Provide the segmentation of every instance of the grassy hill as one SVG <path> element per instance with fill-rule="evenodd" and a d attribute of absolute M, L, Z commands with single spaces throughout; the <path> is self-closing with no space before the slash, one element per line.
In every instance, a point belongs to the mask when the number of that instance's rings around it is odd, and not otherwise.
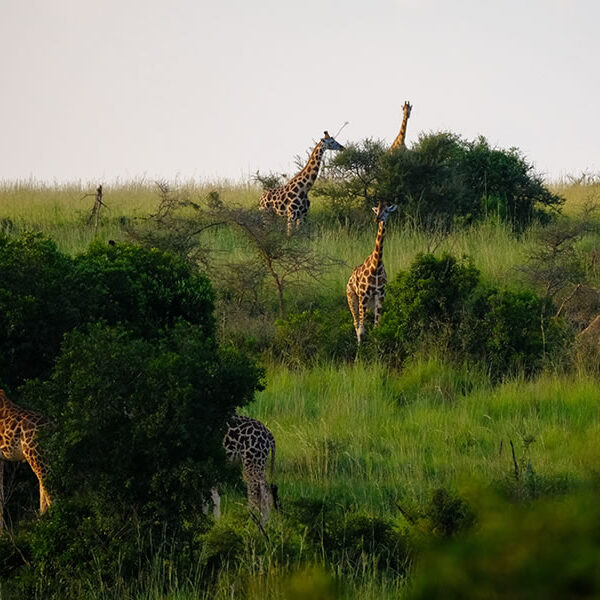
<path fill-rule="evenodd" d="M 376 360 L 328 361 L 292 368 L 267 351 L 261 359 L 266 366 L 267 385 L 245 412 L 265 422 L 277 439 L 276 478 L 286 517 L 276 517 L 268 527 L 269 543 L 245 516 L 243 487 L 225 490 L 222 519 L 207 536 L 207 547 L 221 558 L 225 551 L 214 549 L 229 531 L 238 531 L 243 546 L 229 562 L 225 557 L 220 574 L 208 591 L 199 582 L 200 572 L 175 575 L 158 561 L 149 578 L 116 591 L 98 585 L 95 590 L 82 590 L 82 598 L 120 597 L 173 599 L 196 598 L 396 598 L 421 592 L 412 586 L 413 560 L 426 538 L 435 540 L 468 528 L 471 510 L 482 523 L 486 514 L 497 515 L 510 506 L 574 496 L 597 485 L 600 402 L 597 380 L 589 374 L 555 365 L 530 381 L 520 376 L 494 385 L 480 365 L 449 365 L 441 352 L 414 356 L 400 372 Z M 158 197 L 154 185 L 143 182 L 106 186 L 100 229 L 86 224 L 94 198 L 80 184 L 61 187 L 29 183 L 0 186 L 0 229 L 12 235 L 31 228 L 51 236 L 62 250 L 73 255 L 84 250 L 92 239 L 127 240 L 126 225 L 155 211 Z M 503 288 L 522 289 L 528 286 L 518 269 L 535 246 L 535 230 L 516 235 L 505 224 L 492 220 L 436 236 L 396 222 L 389 227 L 385 248 L 385 263 L 389 278 L 409 266 L 418 252 L 430 251 L 469 255 L 485 281 Z M 310 239 L 306 240 L 318 253 L 337 260 L 319 282 L 309 281 L 285 293 L 289 311 L 318 307 L 344 310 L 346 283 L 352 268 L 372 251 L 376 226 L 353 229 L 330 221 L 324 200 L 315 199 L 309 217 Z M 320 530 L 322 553 L 303 555 L 303 540 L 312 534 L 309 523 L 330 512 L 337 519 L 373 519 L 373 532 L 381 521 L 411 544 L 402 568 L 390 560 L 386 567 L 377 564 L 385 550 L 354 554 L 341 542 L 331 550 L 325 529 Z M 257 204 L 260 190 L 252 186 L 182 184 L 176 188 L 198 202 L 216 188 L 223 202 L 249 207 Z M 249 250 L 234 233 L 216 227 L 203 237 L 215 262 L 242 260 Z M 567 200 L 563 213 L 574 217 L 587 199 L 599 197 L 600 185 L 556 185 Z M 274 295 L 267 291 L 265 309 L 252 326 L 272 328 L 276 317 Z M 218 310 L 226 312 L 229 306 L 221 301 Z"/>

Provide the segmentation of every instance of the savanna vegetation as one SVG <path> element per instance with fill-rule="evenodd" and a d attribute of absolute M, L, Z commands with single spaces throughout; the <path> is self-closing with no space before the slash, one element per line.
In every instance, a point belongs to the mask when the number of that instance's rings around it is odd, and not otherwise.
<path fill-rule="evenodd" d="M 43 517 L 36 515 L 36 480 L 24 464 L 5 467 L 6 527 L 0 538 L 0 591 L 3 598 L 167 599 L 224 598 L 537 598 L 596 597 L 600 592 L 596 563 L 600 545 L 598 438 L 600 434 L 599 345 L 593 331 L 580 334 L 600 312 L 598 182 L 590 177 L 547 185 L 517 149 L 495 149 L 483 138 L 471 141 L 444 132 L 422 136 L 412 148 L 388 153 L 378 141 L 365 140 L 336 155 L 314 188 L 308 223 L 289 238 L 283 221 L 266 219 L 255 211 L 263 182 L 272 185 L 276 178 L 266 175 L 246 185 L 138 181 L 104 186 L 103 204 L 91 220 L 95 186 L 5 183 L 0 186 L 0 385 L 14 401 L 47 414 L 55 424 L 42 434 L 53 504 Z M 262 420 L 278 440 L 275 476 L 282 507 L 263 528 L 249 513 L 239 469 L 227 464 L 220 444 L 227 418 L 235 410 Z M 387 227 L 384 258 L 389 281 L 382 319 L 358 349 L 344 290 L 351 270 L 373 250 L 376 229 L 370 207 L 380 200 L 399 204 Z M 223 487 L 223 517 L 216 522 L 202 510 L 212 484 Z"/>

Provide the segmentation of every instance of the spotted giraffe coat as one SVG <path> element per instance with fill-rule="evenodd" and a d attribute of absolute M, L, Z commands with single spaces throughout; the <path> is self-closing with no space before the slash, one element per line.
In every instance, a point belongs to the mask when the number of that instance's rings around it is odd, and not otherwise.
<path fill-rule="evenodd" d="M 273 502 L 272 495 L 267 483 L 266 472 L 269 455 L 271 453 L 270 475 L 273 476 L 276 446 L 274 437 L 264 424 L 257 420 L 246 416 L 234 415 L 229 419 L 227 431 L 224 438 L 223 443 L 227 457 L 232 462 L 238 462 L 242 464 L 243 475 L 247 485 L 248 497 L 250 505 L 260 510 L 265 520 L 267 517 Z"/>
<path fill-rule="evenodd" d="M 4 391 L 0 389 L 0 453 L 2 460 L 0 460 L 0 525 L 3 521 L 2 512 L 4 505 L 3 473 L 4 461 L 26 461 L 30 466 L 38 479 L 40 496 L 40 512 L 44 513 L 50 505 L 50 499 L 44 483 L 47 472 L 47 468 L 42 459 L 37 439 L 39 429 L 49 424 L 49 420 L 41 414 L 21 408 L 8 399 Z"/>
<path fill-rule="evenodd" d="M 348 304 L 352 314 L 356 333 L 359 345 L 364 332 L 364 321 L 367 308 L 374 308 L 374 326 L 378 324 L 385 295 L 385 287 L 388 280 L 383 262 L 383 245 L 386 223 L 390 213 L 396 209 L 396 205 L 387 206 L 381 202 L 378 207 L 373 207 L 378 225 L 378 231 L 374 250 L 362 264 L 354 268 L 348 282 L 346 291 Z"/>
<path fill-rule="evenodd" d="M 310 203 L 308 193 L 317 178 L 325 150 L 341 150 L 345 148 L 325 131 L 324 136 L 315 147 L 305 167 L 284 185 L 276 188 L 265 190 L 261 198 L 259 206 L 260 210 L 270 210 L 278 215 L 287 217 L 288 234 L 290 234 L 294 223 L 298 226 L 303 222 L 309 209 Z"/>
<path fill-rule="evenodd" d="M 406 148 L 405 141 L 408 118 L 410 117 L 412 106 L 407 100 L 403 107 L 403 119 L 400 130 L 390 148 L 392 150 L 399 148 Z"/>

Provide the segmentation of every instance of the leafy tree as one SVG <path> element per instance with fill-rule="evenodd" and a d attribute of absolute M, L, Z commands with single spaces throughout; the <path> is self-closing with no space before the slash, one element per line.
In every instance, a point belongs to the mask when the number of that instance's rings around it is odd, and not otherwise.
<path fill-rule="evenodd" d="M 368 140 L 348 148 L 336 156 L 330 169 L 333 178 L 318 187 L 320 193 L 327 198 L 331 206 L 340 205 L 348 214 L 353 204 L 368 204 L 381 199 L 398 205 L 401 215 L 418 225 L 428 229 L 447 228 L 455 224 L 468 223 L 493 215 L 508 223 L 519 232 L 535 220 L 547 222 L 560 207 L 564 199 L 546 189 L 540 176 L 535 173 L 533 167 L 515 147 L 508 150 L 492 147 L 483 136 L 471 142 L 449 131 L 421 135 L 416 143 L 409 149 L 385 151 L 379 143 Z"/>
<path fill-rule="evenodd" d="M 346 226 L 363 223 L 366 219 L 372 216 L 368 208 L 376 201 L 374 192 L 376 180 L 380 171 L 380 162 L 386 150 L 382 142 L 368 138 L 359 143 L 346 145 L 345 150 L 337 153 L 327 167 L 327 177 L 318 180 L 313 190 L 314 196 L 323 196 L 326 200 L 325 213 L 333 216 L 337 221 Z"/>
<path fill-rule="evenodd" d="M 27 378 L 46 375 L 51 368 L 64 332 L 75 326 L 80 320 L 79 304 L 75 296 L 76 287 L 73 280 L 73 261 L 59 251 L 54 242 L 38 234 L 27 233 L 15 239 L 0 233 L 0 385 L 13 389 Z"/>
<path fill-rule="evenodd" d="M 110 324 L 122 323 L 139 335 L 152 336 L 162 328 L 169 327 L 179 318 L 201 326 L 207 336 L 212 334 L 214 328 L 213 307 L 213 293 L 210 284 L 206 278 L 193 272 L 190 266 L 173 254 L 153 248 L 149 249 L 126 243 L 110 245 L 97 242 L 91 244 L 87 251 L 74 259 L 74 270 L 73 277 L 80 294 L 78 298 L 82 322 L 93 322 L 103 320 Z"/>
<path fill-rule="evenodd" d="M 17 239 L 0 235 L 0 384 L 12 389 L 28 378 L 45 377 L 51 369 L 64 333 L 83 324 L 103 320 L 110 324 L 122 323 L 139 335 L 152 337 L 161 329 L 172 326 L 179 317 L 200 326 L 206 336 L 212 336 L 214 326 L 212 289 L 206 277 L 193 273 L 189 265 L 169 253 L 123 243 L 111 245 L 96 242 L 84 253 L 72 259 L 58 250 L 52 241 L 38 234 L 25 234 Z"/>
<path fill-rule="evenodd" d="M 233 352 L 219 351 L 213 338 L 207 337 L 201 327 L 180 320 L 156 340 L 143 340 L 120 326 L 93 325 L 86 331 L 74 331 L 67 335 L 51 378 L 42 384 L 31 384 L 28 397 L 41 399 L 41 409 L 59 425 L 48 437 L 46 451 L 51 460 L 50 488 L 55 497 L 67 498 L 75 494 L 85 494 L 111 514 L 115 510 L 168 523 L 180 523 L 185 514 L 199 510 L 204 496 L 220 475 L 224 465 L 221 443 L 226 420 L 236 407 L 251 401 L 262 372 Z"/>
<path fill-rule="evenodd" d="M 564 200 L 551 192 L 543 185 L 542 178 L 534 172 L 533 167 L 516 147 L 505 150 L 491 147 L 485 137 L 481 136 L 476 140 L 462 143 L 462 155 L 461 160 L 467 186 L 472 190 L 475 200 L 481 199 L 480 210 L 483 216 L 491 213 L 497 215 L 504 221 L 511 223 L 516 230 L 521 230 L 535 219 L 548 223 L 550 215 L 560 207 Z"/>
<path fill-rule="evenodd" d="M 59 587 L 63 581 L 86 577 L 93 566 L 101 565 L 106 577 L 129 576 L 139 568 L 140 557 L 152 555 L 153 543 L 169 541 L 180 562 L 194 550 L 194 533 L 202 524 L 202 504 L 215 482 L 230 479 L 237 470 L 228 469 L 221 443 L 228 418 L 237 407 L 251 400 L 255 390 L 261 388 L 262 371 L 235 351 L 218 349 L 214 338 L 206 335 L 202 327 L 180 320 L 153 340 L 143 339 L 122 327 L 97 323 L 67 334 L 49 380 L 28 382 L 23 391 L 25 403 L 43 410 L 57 426 L 44 431 L 41 441 L 49 467 L 48 482 L 53 504 L 44 518 L 21 522 L 16 531 L 20 550 L 16 557 L 13 549 L 0 547 L 0 563 L 3 574 L 14 576 L 23 593 L 31 591 L 29 575 L 43 576 L 47 588 Z"/>
<path fill-rule="evenodd" d="M 541 308 L 544 300 L 530 292 L 515 292 L 497 289 L 481 283 L 479 271 L 468 262 L 460 263 L 448 253 L 439 258 L 429 254 L 418 256 L 407 272 L 402 272 L 388 285 L 383 315 L 374 334 L 383 354 L 389 361 L 401 364 L 408 356 L 421 348 L 429 346 L 441 349 L 457 361 L 472 360 L 485 362 L 490 370 L 492 377 L 497 378 L 520 371 L 531 374 L 541 366 L 546 354 L 557 350 L 561 347 L 563 326 L 560 320 L 541 317 Z"/>

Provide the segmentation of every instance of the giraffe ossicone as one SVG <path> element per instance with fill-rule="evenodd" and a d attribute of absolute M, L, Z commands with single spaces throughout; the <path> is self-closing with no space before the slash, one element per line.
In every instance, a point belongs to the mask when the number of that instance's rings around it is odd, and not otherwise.
<path fill-rule="evenodd" d="M 374 308 L 374 326 L 378 324 L 385 295 L 385 286 L 387 282 L 387 277 L 383 262 L 383 245 L 387 220 L 392 212 L 396 209 L 396 205 L 388 205 L 380 201 L 377 207 L 373 207 L 376 216 L 374 221 L 378 223 L 378 229 L 375 246 L 373 251 L 362 264 L 354 268 L 348 282 L 346 292 L 349 307 L 353 317 L 354 326 L 359 346 L 365 330 L 364 324 L 365 316 L 367 308 Z"/>
<path fill-rule="evenodd" d="M 287 217 L 287 233 L 291 234 L 294 223 L 299 227 L 304 220 L 309 209 L 310 203 L 308 194 L 318 176 L 325 150 L 340 151 L 346 149 L 325 131 L 324 136 L 315 146 L 307 163 L 303 169 L 282 186 L 266 190 L 260 199 L 259 210 L 272 210 L 276 215 Z"/>
<path fill-rule="evenodd" d="M 6 397 L 4 390 L 0 389 L 0 524 L 0 529 L 4 524 L 4 506 L 5 502 L 3 481 L 4 461 L 26 461 L 30 466 L 39 481 L 40 505 L 40 513 L 43 514 L 49 508 L 51 501 L 45 486 L 45 477 L 47 473 L 47 468 L 41 456 L 37 436 L 39 429 L 51 423 L 45 416 L 39 413 L 21 408 Z"/>

